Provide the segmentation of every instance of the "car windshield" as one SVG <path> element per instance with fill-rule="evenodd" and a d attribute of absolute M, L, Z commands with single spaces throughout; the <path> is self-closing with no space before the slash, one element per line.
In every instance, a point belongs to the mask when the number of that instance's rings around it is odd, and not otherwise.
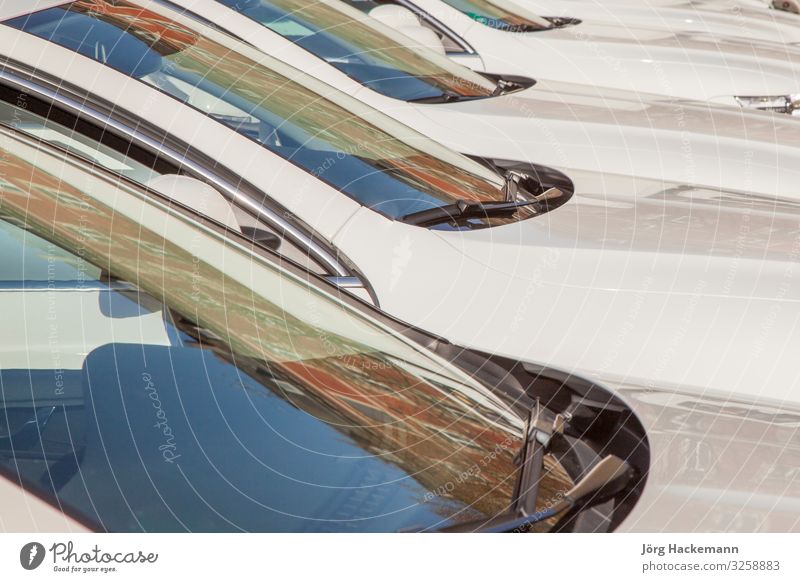
<path fill-rule="evenodd" d="M 358 11 L 342 3 L 316 0 L 217 0 L 221 3 L 245 15 L 328 62 L 348 76 L 382 94 L 405 101 L 477 98 L 492 96 L 497 84 L 465 67 L 460 66 L 448 58 L 425 48 L 413 48 L 409 39 L 372 19 L 367 19 Z"/>
<path fill-rule="evenodd" d="M 441 0 L 474 20 L 488 27 L 514 32 L 525 32 L 548 29 L 552 27 L 551 23 L 545 19 L 540 17 L 523 7 L 505 0 Z"/>
<path fill-rule="evenodd" d="M 326 86 L 217 32 L 187 18 L 184 24 L 129 2 L 105 0 L 81 0 L 5 21 L 8 25 L 30 33 L 77 52 L 139 80 L 208 115 L 257 142 L 363 204 L 396 220 L 419 211 L 463 201 L 504 201 L 503 178 L 474 161 L 457 154 L 344 95 L 330 96 Z M 303 84 L 288 77 L 303 77 Z"/>
<path fill-rule="evenodd" d="M 0 307 L 4 315 L 0 343 L 0 472 L 79 518 L 108 531 L 380 531 L 444 525 L 501 513 L 512 499 L 517 473 L 514 458 L 521 448 L 524 420 L 487 388 L 371 318 L 269 262 L 252 255 L 247 248 L 115 179 L 102 176 L 86 162 L 64 160 L 7 130 L 0 130 Z M 552 493 L 565 487 L 563 473 L 554 465 Z"/>

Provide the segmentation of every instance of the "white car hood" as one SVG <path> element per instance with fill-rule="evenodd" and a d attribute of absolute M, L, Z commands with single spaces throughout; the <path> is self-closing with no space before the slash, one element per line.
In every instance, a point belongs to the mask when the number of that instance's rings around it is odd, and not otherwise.
<path fill-rule="evenodd" d="M 643 494 L 617 531 L 624 532 L 796 532 L 800 521 L 800 481 L 797 477 L 800 454 L 800 408 L 782 403 L 732 399 L 723 395 L 710 393 L 699 395 L 680 390 L 662 390 L 644 386 L 621 386 L 622 396 L 633 409 L 646 428 L 651 462 Z"/>
<path fill-rule="evenodd" d="M 516 0 L 517 3 L 540 15 L 578 18 L 594 22 L 681 32 L 699 32 L 725 36 L 785 43 L 800 43 L 800 17 L 782 12 L 767 9 L 765 3 L 759 3 L 755 6 L 722 2 L 696 2 L 690 3 L 685 0 L 660 5 L 638 2 L 625 3 L 617 0 Z"/>
<path fill-rule="evenodd" d="M 704 103 L 666 100 L 652 96 L 553 82 L 541 82 L 526 91 L 501 97 L 447 104 L 409 105 L 407 112 L 400 107 L 393 109 L 392 115 L 458 151 L 479 156 L 532 162 L 546 165 L 685 182 L 790 199 L 800 199 L 800 120 L 786 115 L 744 110 L 732 107 L 709 107 Z"/>
<path fill-rule="evenodd" d="M 430 231 L 380 218 L 367 209 L 355 215 L 334 241 L 364 269 L 386 311 L 458 343 L 513 358 L 532 360 L 595 379 L 649 386 L 674 386 L 698 394 L 708 389 L 800 403 L 800 382 L 795 359 L 800 339 L 800 204 L 746 199 L 732 193 L 694 192 L 674 183 L 585 173 L 573 176 L 578 192 L 567 204 L 547 214 L 514 225 L 469 232 Z M 363 242 L 365 228 L 381 241 L 382 252 Z"/>
<path fill-rule="evenodd" d="M 700 32 L 673 32 L 588 21 L 576 25 L 548 31 L 517 34 L 493 30 L 475 22 L 466 36 L 475 36 L 477 48 L 488 72 L 529 75 L 534 77 L 703 100 L 714 100 L 734 104 L 732 96 L 792 94 L 800 91 L 800 46 L 753 40 L 745 42 L 741 39 Z"/>

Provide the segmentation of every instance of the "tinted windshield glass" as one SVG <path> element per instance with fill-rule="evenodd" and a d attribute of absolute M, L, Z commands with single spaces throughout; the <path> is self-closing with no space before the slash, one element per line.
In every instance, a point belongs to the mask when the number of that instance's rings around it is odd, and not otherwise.
<path fill-rule="evenodd" d="M 366 20 L 358 11 L 338 2 L 331 4 L 317 0 L 218 0 L 325 60 L 355 80 L 385 95 L 403 100 L 435 99 L 445 97 L 475 98 L 491 96 L 495 88 L 494 83 L 445 57 L 428 50 L 409 47 L 412 42 L 372 19 Z"/>
<path fill-rule="evenodd" d="M 520 448 L 523 421 L 487 389 L 370 319 L 206 229 L 197 226 L 126 187 L 57 160 L 0 132 L 0 308 L 4 314 L 0 343 L 0 470 L 78 516 L 111 531 L 163 530 L 374 531 L 451 523 L 502 512 L 511 500 L 517 473 L 513 458 Z"/>
<path fill-rule="evenodd" d="M 291 69 L 264 56 L 257 62 L 187 26 L 127 2 L 85 0 L 7 21 L 11 25 L 90 57 L 150 85 L 220 121 L 322 179 L 354 199 L 395 219 L 418 211 L 463 200 L 505 200 L 501 177 L 342 95 L 338 104 L 314 92 L 312 79 L 305 85 L 286 78 Z M 274 68 L 262 63 L 273 62 Z"/>
<path fill-rule="evenodd" d="M 522 32 L 546 29 L 551 27 L 551 23 L 520 6 L 501 0 L 441 0 L 449 5 L 478 22 L 489 27 L 515 32 Z"/>

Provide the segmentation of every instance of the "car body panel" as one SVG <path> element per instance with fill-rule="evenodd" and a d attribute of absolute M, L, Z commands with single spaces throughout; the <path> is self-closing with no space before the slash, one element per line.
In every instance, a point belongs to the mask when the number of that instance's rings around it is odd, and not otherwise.
<path fill-rule="evenodd" d="M 660 29 L 678 32 L 694 32 L 772 42 L 791 43 L 800 43 L 800 18 L 784 12 L 765 10 L 765 3 L 719 2 L 626 2 L 618 0 L 514 0 L 519 4 L 539 14 L 561 17 L 572 17 L 597 22 L 653 29 Z"/>
<path fill-rule="evenodd" d="M 617 531 L 622 532 L 687 532 L 691 533 L 732 532 L 752 533 L 773 532 L 798 532 L 800 524 L 800 408 L 781 401 L 748 401 L 709 391 L 699 395 L 677 388 L 673 390 L 637 385 L 619 385 L 623 398 L 639 415 L 648 432 L 653 458 L 647 486 L 633 510 Z"/>
<path fill-rule="evenodd" d="M 552 82 L 541 82 L 526 91 L 487 100 L 417 107 L 416 127 L 456 150 L 475 155 L 505 159 L 518 159 L 577 170 L 587 170 L 659 179 L 747 192 L 753 195 L 798 200 L 796 185 L 800 166 L 800 133 L 796 119 L 784 115 L 742 110 L 730 107 L 710 107 L 704 103 L 601 91 L 593 92 L 582 86 Z M 411 112 L 399 119 L 412 122 Z M 423 115 L 428 126 L 421 123 Z"/>
<path fill-rule="evenodd" d="M 487 71 L 493 73 L 527 75 L 531 77 L 667 95 L 698 100 L 719 100 L 736 95 L 782 95 L 800 91 L 800 47 L 754 39 L 747 43 L 740 39 L 712 34 L 642 28 L 587 20 L 578 24 L 556 29 L 526 33 L 510 33 L 484 26 L 439 0 L 412 0 L 414 5 L 431 14 L 467 41 L 481 57 Z"/>
<path fill-rule="evenodd" d="M 684 192 L 677 183 L 672 193 L 662 183 L 633 178 L 584 175 L 576 180 L 577 195 L 557 211 L 521 223 L 477 231 L 435 233 L 447 246 L 430 242 L 430 233 L 418 234 L 408 224 L 384 222 L 365 209 L 354 216 L 335 240 L 368 273 L 384 310 L 465 345 L 511 357 L 536 359 L 589 378 L 612 376 L 651 385 L 675 385 L 701 393 L 708 389 L 800 403 L 800 386 L 790 354 L 800 345 L 800 286 L 797 282 L 800 254 L 799 210 L 796 204 L 780 212 L 767 200 L 761 209 L 750 200 L 723 192 Z M 357 249 L 364 232 L 378 232 L 388 251 L 380 255 Z M 438 276 L 445 264 L 450 276 Z M 649 185 L 650 197 L 640 194 Z"/>

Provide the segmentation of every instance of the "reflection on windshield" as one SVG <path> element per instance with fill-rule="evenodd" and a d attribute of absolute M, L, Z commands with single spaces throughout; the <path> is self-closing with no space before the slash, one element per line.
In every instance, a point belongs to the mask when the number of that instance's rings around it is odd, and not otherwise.
<path fill-rule="evenodd" d="M 3 334 L 17 326 L 23 333 L 0 336 L 0 383 L 4 413 L 0 415 L 0 465 L 75 514 L 111 530 L 265 530 L 269 531 L 384 530 L 457 522 L 503 512 L 511 500 L 517 473 L 513 458 L 521 444 L 522 420 L 486 389 L 344 305 L 253 258 L 244 250 L 178 218 L 168 220 L 124 186 L 90 176 L 0 134 L 0 225 L 24 225 L 33 250 L 24 264 L 66 261 L 70 268 L 104 274 L 89 291 L 85 282 L 63 282 L 49 309 L 40 309 L 21 270 L 6 273 L 3 313 L 12 314 Z M 80 312 L 83 325 L 67 325 L 75 311 Z M 58 339 L 56 354 L 42 329 Z M 0 257 L 17 248 L 0 248 Z M 190 249 L 205 249 L 200 257 Z"/>
<path fill-rule="evenodd" d="M 406 101 L 446 97 L 474 98 L 491 96 L 496 86 L 483 77 L 430 50 L 410 48 L 409 41 L 373 19 L 365 20 L 359 12 L 339 2 L 332 4 L 318 0 L 219 0 L 219 1 L 279 34 L 329 63 L 357 81 L 385 95 Z"/>
<path fill-rule="evenodd" d="M 503 0 L 442 0 L 446 3 L 476 21 L 489 27 L 511 32 L 526 32 L 551 28 L 551 23 L 544 19 L 539 17 L 522 7 Z"/>
<path fill-rule="evenodd" d="M 461 200 L 497 201 L 505 199 L 500 178 L 483 167 L 342 96 L 350 109 L 324 98 L 305 85 L 290 80 L 279 70 L 288 70 L 276 62 L 273 69 L 252 60 L 176 22 L 126 1 L 84 0 L 5 22 L 91 58 L 155 87 L 209 115 L 325 181 L 361 203 L 394 218 Z M 369 122 L 353 110 L 369 115 Z"/>

